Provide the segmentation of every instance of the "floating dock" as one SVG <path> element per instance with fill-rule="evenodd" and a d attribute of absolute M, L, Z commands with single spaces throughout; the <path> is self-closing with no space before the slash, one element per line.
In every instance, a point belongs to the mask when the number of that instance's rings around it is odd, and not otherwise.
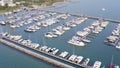
<path fill-rule="evenodd" d="M 47 57 L 39 54 L 37 53 L 22 47 L 18 46 L 13 43 L 7 41 L 3 39 L 0 39 L 0 42 L 6 45 L 16 49 L 20 51 L 25 53 L 34 57 L 42 60 L 52 64 L 61 68 L 74 68 L 74 67 L 60 62 L 53 59 Z"/>
<path fill-rule="evenodd" d="M 105 18 L 92 16 L 84 15 L 80 14 L 82 15 L 76 14 L 67 13 L 63 12 L 59 12 L 47 10 L 40 10 L 42 11 L 51 12 L 55 12 L 59 14 L 70 14 L 72 16 L 81 17 L 85 17 L 89 19 L 93 19 L 98 20 L 102 19 L 103 20 L 115 23 L 120 23 L 120 20 L 117 20 Z"/>

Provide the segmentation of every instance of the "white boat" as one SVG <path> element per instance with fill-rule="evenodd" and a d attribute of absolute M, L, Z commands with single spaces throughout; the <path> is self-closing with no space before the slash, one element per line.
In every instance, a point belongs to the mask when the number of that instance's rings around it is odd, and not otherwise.
<path fill-rule="evenodd" d="M 103 8 L 100 10 L 105 11 L 106 11 L 106 8 Z"/>
<path fill-rule="evenodd" d="M 47 46 L 43 46 L 38 49 L 44 51 L 48 48 Z"/>
<path fill-rule="evenodd" d="M 81 41 L 79 41 L 72 39 L 68 41 L 68 43 L 73 45 L 80 46 L 85 46 L 85 44 Z"/>
<path fill-rule="evenodd" d="M 45 37 L 50 38 L 52 38 L 53 37 L 51 32 L 49 32 L 45 34 Z"/>
<path fill-rule="evenodd" d="M 59 36 L 63 34 L 65 31 L 64 31 L 60 29 L 55 29 L 53 30 L 54 34 L 59 35 Z"/>
<path fill-rule="evenodd" d="M 35 25 L 31 25 L 33 26 L 26 27 L 25 30 L 25 31 L 30 32 L 35 32 L 41 28 Z"/>
<path fill-rule="evenodd" d="M 53 32 L 49 32 L 44 35 L 44 36 L 48 38 L 54 38 L 58 36 Z"/>
<path fill-rule="evenodd" d="M 77 33 L 78 36 L 84 37 L 88 35 L 90 33 L 86 31 L 83 32 L 79 31 Z"/>
<path fill-rule="evenodd" d="M 87 43 L 92 42 L 88 39 L 82 39 L 82 41 L 87 42 Z"/>
<path fill-rule="evenodd" d="M 76 24 L 72 23 L 71 22 L 70 26 L 73 27 L 78 26 Z"/>
<path fill-rule="evenodd" d="M 4 21 L 0 21 L 0 25 L 5 25 L 6 23 Z"/>
<path fill-rule="evenodd" d="M 16 28 L 16 25 L 12 24 L 14 25 L 10 25 L 11 28 Z"/>
<path fill-rule="evenodd" d="M 60 49 L 55 49 L 52 54 L 55 55 L 59 50 Z"/>
<path fill-rule="evenodd" d="M 72 44 L 74 45 L 79 46 L 85 46 L 85 44 L 81 41 L 76 41 Z"/>
<path fill-rule="evenodd" d="M 74 61 L 76 62 L 74 63 L 80 63 L 82 61 L 83 57 L 84 56 L 77 56 Z"/>
<path fill-rule="evenodd" d="M 9 39 L 16 41 L 22 38 L 22 36 L 20 35 L 9 35 Z"/>
<path fill-rule="evenodd" d="M 78 55 L 71 55 L 68 59 L 68 60 L 73 61 L 74 61 L 77 56 Z"/>
<path fill-rule="evenodd" d="M 120 68 L 118 65 L 115 65 L 114 68 Z"/>
<path fill-rule="evenodd" d="M 38 26 L 41 26 L 41 22 L 39 22 L 35 24 Z"/>
<path fill-rule="evenodd" d="M 62 52 L 59 56 L 63 58 L 64 58 L 69 54 L 67 53 L 69 52 L 66 51 Z"/>
<path fill-rule="evenodd" d="M 35 48 L 35 49 L 39 47 L 40 45 L 36 43 L 31 43 L 29 46 L 29 47 L 34 48 Z"/>
<path fill-rule="evenodd" d="M 88 58 L 86 58 L 83 63 L 83 65 L 87 65 L 89 63 L 90 59 Z"/>
<path fill-rule="evenodd" d="M 102 27 L 106 27 L 109 23 L 109 21 L 104 21 L 100 24 Z"/>
<path fill-rule="evenodd" d="M 18 40 L 22 38 L 23 37 L 19 35 L 15 35 L 17 36 L 14 36 L 13 40 L 17 41 Z"/>
<path fill-rule="evenodd" d="M 66 26 L 63 26 L 63 30 L 68 31 L 66 30 L 70 30 L 70 27 Z"/>
<path fill-rule="evenodd" d="M 24 39 L 20 39 L 19 38 L 18 43 L 21 43 L 23 40 Z"/>
<path fill-rule="evenodd" d="M 45 49 L 45 52 L 49 52 L 51 48 L 50 46 L 49 48 Z"/>
<path fill-rule="evenodd" d="M 100 68 L 102 63 L 99 61 L 95 61 L 94 66 L 93 64 L 93 68 Z"/>
<path fill-rule="evenodd" d="M 118 49 L 120 49 L 120 45 L 115 47 Z"/>

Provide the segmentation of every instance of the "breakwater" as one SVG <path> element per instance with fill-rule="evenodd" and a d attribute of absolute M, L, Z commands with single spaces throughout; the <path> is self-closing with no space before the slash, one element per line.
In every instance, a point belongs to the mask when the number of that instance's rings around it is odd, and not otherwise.
<path fill-rule="evenodd" d="M 34 52 L 24 48 L 16 45 L 12 43 L 2 39 L 0 39 L 0 42 L 6 45 L 18 50 L 25 53 L 34 57 L 42 60 L 52 64 L 61 68 L 75 68 L 71 66 L 60 62 L 53 59 L 47 57 Z"/>

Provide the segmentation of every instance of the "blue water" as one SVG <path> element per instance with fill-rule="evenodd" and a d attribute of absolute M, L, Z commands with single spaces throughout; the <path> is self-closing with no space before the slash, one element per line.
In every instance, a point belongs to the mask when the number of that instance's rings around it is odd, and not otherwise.
<path fill-rule="evenodd" d="M 67 41 L 73 37 L 76 33 L 76 31 L 79 31 L 88 26 L 93 22 L 96 20 L 94 20 L 88 19 L 87 21 L 80 25 L 68 31 L 63 35 L 57 38 L 50 39 L 44 38 L 44 33 L 48 32 L 49 31 L 53 28 L 61 24 L 59 23 L 46 28 L 42 28 L 42 29 L 34 33 L 26 33 L 25 34 L 24 29 L 26 26 L 20 28 L 12 29 L 7 25 L 8 26 L 0 26 L 1 27 L 3 28 L 3 31 L 7 31 L 12 34 L 22 34 L 25 40 L 26 39 L 30 38 L 33 42 L 38 43 L 41 45 L 43 45 L 43 37 L 45 41 L 44 45 L 45 44 L 50 47 L 55 47 L 60 49 L 60 52 L 64 51 L 68 51 L 71 54 L 73 54 L 73 50 L 76 55 L 81 55 L 85 58 L 89 57 L 91 60 L 89 65 L 93 65 L 93 63 L 97 60 L 101 61 L 102 63 L 102 65 L 104 65 L 108 68 L 110 64 L 112 55 L 114 55 L 114 59 L 113 63 L 120 66 L 120 50 L 117 50 L 116 48 L 109 46 L 108 46 L 104 44 L 104 39 L 105 41 L 107 36 L 108 37 L 111 33 L 114 28 L 115 30 L 116 23 L 111 23 L 100 33 L 92 38 L 92 42 L 88 44 L 84 47 L 78 47 L 68 44 Z M 120 18 L 119 11 L 120 13 L 120 4 L 119 6 L 120 1 L 118 0 L 89 0 L 91 1 L 85 0 L 71 0 L 71 2 L 61 3 L 54 7 L 45 8 L 45 10 L 49 10 L 62 12 L 66 12 L 76 14 L 81 14 L 85 15 L 98 16 L 104 18 L 108 18 L 115 19 L 119 20 Z M 56 67 L 52 65 L 42 61 L 34 58 L 25 54 L 22 53 L 18 51 L 8 47 L 2 44 L 0 44 L 0 68 L 52 68 Z M 103 11 L 100 9 L 105 8 L 106 10 L 107 11 Z M 0 16 L 0 19 L 4 19 L 3 16 Z"/>

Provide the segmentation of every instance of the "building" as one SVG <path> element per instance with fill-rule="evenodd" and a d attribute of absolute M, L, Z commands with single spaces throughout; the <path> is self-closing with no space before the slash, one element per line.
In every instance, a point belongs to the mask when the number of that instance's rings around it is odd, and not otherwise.
<path fill-rule="evenodd" d="M 5 6 L 7 4 L 9 6 L 15 6 L 17 5 L 13 3 L 13 0 L 0 0 L 0 4 L 1 6 Z"/>
<path fill-rule="evenodd" d="M 3 0 L 0 0 L 0 5 L 3 6 L 5 5 Z"/>

